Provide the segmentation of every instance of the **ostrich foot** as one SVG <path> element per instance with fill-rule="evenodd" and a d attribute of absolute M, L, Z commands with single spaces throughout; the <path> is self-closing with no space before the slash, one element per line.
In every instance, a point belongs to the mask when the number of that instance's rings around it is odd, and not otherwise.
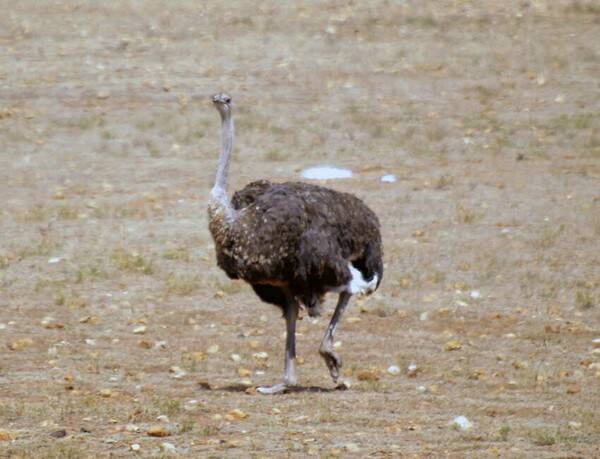
<path fill-rule="evenodd" d="M 339 371 L 342 366 L 342 358 L 330 349 L 324 348 L 326 349 L 321 348 L 319 352 L 323 358 L 329 370 L 331 376 L 334 383 L 338 382 L 339 375 Z"/>
<path fill-rule="evenodd" d="M 272 386 L 261 386 L 256 389 L 258 393 L 265 395 L 272 395 L 281 393 L 285 393 L 290 386 L 288 384 L 284 383 L 280 383 Z"/>

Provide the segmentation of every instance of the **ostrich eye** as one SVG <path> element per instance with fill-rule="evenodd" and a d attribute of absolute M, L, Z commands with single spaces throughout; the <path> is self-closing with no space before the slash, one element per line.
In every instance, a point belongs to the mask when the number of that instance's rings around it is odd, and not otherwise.
<path fill-rule="evenodd" d="M 229 103 L 231 102 L 231 98 L 230 97 L 226 97 L 225 99 L 225 103 Z"/>

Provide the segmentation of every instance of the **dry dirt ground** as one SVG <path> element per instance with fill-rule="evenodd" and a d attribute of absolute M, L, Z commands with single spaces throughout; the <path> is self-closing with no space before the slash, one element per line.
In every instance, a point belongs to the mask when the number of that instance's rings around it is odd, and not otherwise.
<path fill-rule="evenodd" d="M 183 457 L 598 457 L 600 453 L 600 355 L 591 342 L 600 336 L 600 4 L 591 0 L 349 2 L 344 6 L 326 2 L 64 1 L 0 2 L 0 457 Z M 334 301 L 316 324 L 304 317 L 299 328 L 300 382 L 306 390 L 273 397 L 257 396 L 245 387 L 276 382 L 282 372 L 284 323 L 276 309 L 259 302 L 246 285 L 228 280 L 217 268 L 204 211 L 219 148 L 219 120 L 208 99 L 212 91 L 231 91 L 237 105 L 237 146 L 231 173 L 233 190 L 253 179 L 295 180 L 302 168 L 325 163 L 352 168 L 355 178 L 328 182 L 328 186 L 358 194 L 380 215 L 385 245 L 385 274 L 380 290 L 370 298 L 354 301 L 337 334 L 351 390 L 335 391 L 317 349 Z M 449 422 L 461 414 L 473 424 L 469 430 L 454 429 Z M 379 182 L 386 172 L 397 175 L 396 183 Z M 396 376 L 386 372 L 392 364 L 401 370 Z"/>

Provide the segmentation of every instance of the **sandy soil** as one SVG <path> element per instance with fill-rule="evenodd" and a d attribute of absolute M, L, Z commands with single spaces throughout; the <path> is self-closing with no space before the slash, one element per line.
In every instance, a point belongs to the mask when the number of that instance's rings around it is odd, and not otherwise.
<path fill-rule="evenodd" d="M 349 2 L 345 7 L 323 2 L 196 2 L 118 1 L 37 2 L 0 2 L 0 456 L 5 457 L 267 457 L 592 457 L 600 455 L 600 357 L 591 340 L 600 337 L 600 6 L 591 0 Z M 303 168 L 324 163 L 353 169 L 355 177 L 326 184 L 362 197 L 380 215 L 386 251 L 386 273 L 380 290 L 370 298 L 354 301 L 337 335 L 351 390 L 336 391 L 316 350 L 332 309 L 315 324 L 305 317 L 299 327 L 300 380 L 304 390 L 275 397 L 257 396 L 245 387 L 276 382 L 282 372 L 284 323 L 275 308 L 260 303 L 245 285 L 230 281 L 217 269 L 204 211 L 219 148 L 218 117 L 207 98 L 215 90 L 229 90 L 237 106 L 237 141 L 232 190 L 254 179 L 294 180 Z M 458 415 L 466 416 L 473 426 L 463 431 L 449 424 Z M 380 183 L 382 174 L 396 174 L 396 183 Z M 400 368 L 398 376 L 386 371 L 392 364 Z"/>

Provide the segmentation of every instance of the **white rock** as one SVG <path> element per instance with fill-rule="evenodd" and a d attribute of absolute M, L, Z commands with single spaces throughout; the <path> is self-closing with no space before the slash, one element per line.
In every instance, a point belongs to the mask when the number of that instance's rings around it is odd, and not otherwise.
<path fill-rule="evenodd" d="M 125 426 L 125 430 L 128 432 L 139 432 L 140 430 L 139 426 L 138 426 L 134 424 L 128 424 Z"/>
<path fill-rule="evenodd" d="M 235 353 L 230 355 L 231 360 L 233 360 L 235 362 L 240 362 L 241 360 L 241 356 L 238 354 Z"/>
<path fill-rule="evenodd" d="M 57 355 L 57 348 L 55 346 L 51 346 L 53 347 L 48 348 L 47 352 L 49 356 L 53 357 Z"/>
<path fill-rule="evenodd" d="M 545 85 L 546 81 L 546 79 L 544 75 L 538 75 L 536 79 L 537 84 L 540 86 L 541 86 Z"/>
<path fill-rule="evenodd" d="M 215 344 L 216 345 L 212 345 L 207 349 L 207 353 L 212 354 L 218 353 L 220 348 L 219 345 Z"/>
<path fill-rule="evenodd" d="M 187 400 L 184 404 L 184 410 L 188 411 L 192 411 L 196 409 L 198 406 L 198 400 L 194 399 L 190 399 L 192 400 Z"/>
<path fill-rule="evenodd" d="M 302 171 L 301 174 L 302 178 L 317 180 L 338 179 L 342 179 L 351 178 L 353 174 L 351 170 L 330 166 L 325 165 L 323 166 L 318 166 L 309 168 Z"/>
<path fill-rule="evenodd" d="M 155 348 L 158 349 L 166 349 L 167 347 L 167 342 L 162 340 L 160 341 L 156 341 L 154 345 Z"/>
<path fill-rule="evenodd" d="M 417 391 L 423 393 L 427 391 L 425 390 L 427 390 L 425 386 L 421 385 L 416 387 Z"/>
<path fill-rule="evenodd" d="M 58 263 L 63 259 L 60 257 L 52 257 L 48 259 L 48 263 L 50 264 L 54 264 Z"/>
<path fill-rule="evenodd" d="M 422 312 L 419 317 L 420 321 L 426 321 L 428 318 L 428 312 L 426 311 L 424 312 Z"/>
<path fill-rule="evenodd" d="M 139 325 L 134 328 L 133 331 L 134 334 L 145 334 L 147 330 L 147 327 L 144 325 Z"/>
<path fill-rule="evenodd" d="M 381 182 L 388 183 L 393 183 L 397 181 L 397 179 L 395 175 L 393 174 L 385 174 L 387 175 L 383 175 L 380 179 Z"/>
<path fill-rule="evenodd" d="M 2 323 L 0 323 L 0 330 L 5 330 L 6 328 L 6 324 Z"/>
<path fill-rule="evenodd" d="M 169 422 L 169 420 L 168 416 L 164 415 L 160 415 L 158 416 L 157 416 L 156 420 L 160 422 L 167 423 Z"/>
<path fill-rule="evenodd" d="M 96 340 L 94 339 L 85 339 L 85 343 L 90 346 L 95 346 L 96 344 Z"/>
<path fill-rule="evenodd" d="M 267 360 L 269 356 L 268 357 L 268 353 L 264 352 L 258 352 L 253 354 L 253 358 L 257 360 Z"/>
<path fill-rule="evenodd" d="M 170 368 L 171 377 L 176 379 L 180 379 L 187 375 L 186 371 L 181 368 L 177 366 L 174 366 Z"/>
<path fill-rule="evenodd" d="M 477 290 L 474 290 L 470 292 L 470 297 L 474 299 L 479 299 L 481 297 L 481 293 Z"/>
<path fill-rule="evenodd" d="M 409 376 L 412 376 L 416 374 L 418 369 L 417 365 L 413 362 L 408 365 L 407 370 Z"/>
<path fill-rule="evenodd" d="M 392 365 L 387 368 L 387 372 L 391 375 L 397 375 L 400 373 L 400 369 L 399 367 L 395 365 Z"/>
<path fill-rule="evenodd" d="M 163 442 L 160 446 L 161 451 L 168 454 L 177 454 L 177 450 L 175 446 L 171 443 L 167 442 Z"/>
<path fill-rule="evenodd" d="M 142 448 L 141 447 L 139 444 L 135 443 L 131 445 L 130 448 L 133 451 L 138 451 Z"/>
<path fill-rule="evenodd" d="M 600 348 L 600 338 L 597 338 L 592 340 L 592 344 L 594 348 Z"/>
<path fill-rule="evenodd" d="M 461 415 L 456 417 L 451 421 L 450 425 L 461 430 L 465 431 L 471 429 L 473 426 L 471 422 L 464 416 Z"/>

